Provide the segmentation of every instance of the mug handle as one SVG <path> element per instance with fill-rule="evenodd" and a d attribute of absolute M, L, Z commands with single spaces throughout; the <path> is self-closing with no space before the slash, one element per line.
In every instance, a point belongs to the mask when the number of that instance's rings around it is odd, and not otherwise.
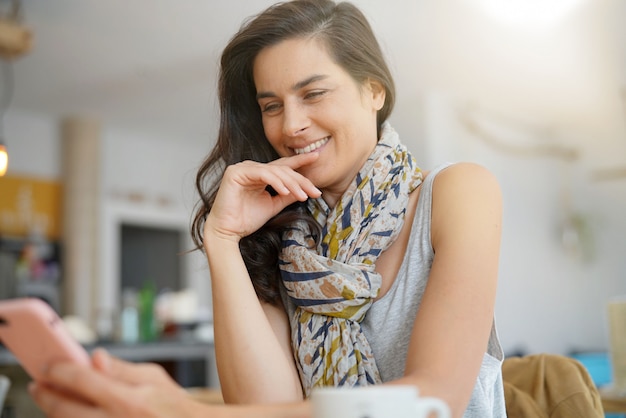
<path fill-rule="evenodd" d="M 434 412 L 436 413 L 438 418 L 450 418 L 450 413 L 448 405 L 440 399 L 432 397 L 419 397 L 416 402 L 416 411 L 421 414 L 420 417 L 426 417 L 426 414 Z"/>

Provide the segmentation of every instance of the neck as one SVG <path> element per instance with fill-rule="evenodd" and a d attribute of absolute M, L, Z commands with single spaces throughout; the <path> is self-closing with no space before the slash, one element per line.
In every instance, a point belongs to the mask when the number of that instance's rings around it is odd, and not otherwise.
<path fill-rule="evenodd" d="M 338 194 L 327 191 L 324 191 L 321 196 L 330 209 L 333 209 L 341 197 L 342 194 Z"/>

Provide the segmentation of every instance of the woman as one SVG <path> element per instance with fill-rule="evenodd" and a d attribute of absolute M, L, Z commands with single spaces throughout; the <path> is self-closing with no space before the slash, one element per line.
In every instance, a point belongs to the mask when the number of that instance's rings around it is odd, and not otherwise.
<path fill-rule="evenodd" d="M 222 54 L 220 81 L 221 122 L 217 145 L 198 173 L 197 186 L 203 199 L 191 230 L 196 243 L 207 252 L 212 281 L 216 353 L 222 390 L 227 403 L 249 405 L 214 409 L 186 402 L 185 396 L 168 378 L 155 378 L 151 367 L 130 365 L 100 354 L 94 357 L 95 372 L 66 364 L 51 368 L 49 382 L 67 390 L 69 374 L 74 382 L 93 375 L 110 392 L 109 382 L 118 380 L 125 390 L 106 396 L 71 382 L 69 390 L 110 414 L 121 412 L 130 417 L 124 398 L 134 389 L 141 400 L 154 398 L 163 410 L 181 416 L 254 414 L 258 416 L 308 416 L 308 402 L 303 402 L 314 387 L 328 385 L 415 384 L 422 395 L 439 397 L 449 404 L 453 417 L 505 417 L 501 372 L 502 354 L 493 323 L 501 221 L 501 198 L 496 180 L 485 169 L 469 163 L 437 168 L 425 177 L 387 120 L 394 103 L 394 83 L 367 20 L 353 5 L 325 0 L 298 0 L 272 6 L 242 27 Z M 47 413 L 87 407 L 42 386 L 35 386 L 32 393 Z"/>

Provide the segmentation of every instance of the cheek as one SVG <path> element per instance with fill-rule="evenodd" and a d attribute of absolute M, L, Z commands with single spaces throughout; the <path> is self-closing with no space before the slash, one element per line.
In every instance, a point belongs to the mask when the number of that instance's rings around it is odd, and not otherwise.
<path fill-rule="evenodd" d="M 264 118 L 262 121 L 263 127 L 264 132 L 266 137 L 272 146 L 275 147 L 276 145 L 276 138 L 278 138 L 276 134 L 276 124 L 271 121 Z"/>
<path fill-rule="evenodd" d="M 281 158 L 290 155 L 282 146 L 281 137 L 282 137 L 281 130 L 278 124 L 271 121 L 269 122 L 263 121 L 263 127 L 265 135 L 269 143 Z"/>

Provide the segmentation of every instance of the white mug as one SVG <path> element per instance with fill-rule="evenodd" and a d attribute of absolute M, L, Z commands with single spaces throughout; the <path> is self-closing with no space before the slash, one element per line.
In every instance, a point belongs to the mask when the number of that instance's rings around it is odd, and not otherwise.
<path fill-rule="evenodd" d="M 409 385 L 382 385 L 357 388 L 327 387 L 313 389 L 310 397 L 312 406 L 313 418 L 426 418 L 432 416 L 439 418 L 450 418 L 449 407 L 440 399 L 429 397 L 419 397 L 417 388 Z"/>

